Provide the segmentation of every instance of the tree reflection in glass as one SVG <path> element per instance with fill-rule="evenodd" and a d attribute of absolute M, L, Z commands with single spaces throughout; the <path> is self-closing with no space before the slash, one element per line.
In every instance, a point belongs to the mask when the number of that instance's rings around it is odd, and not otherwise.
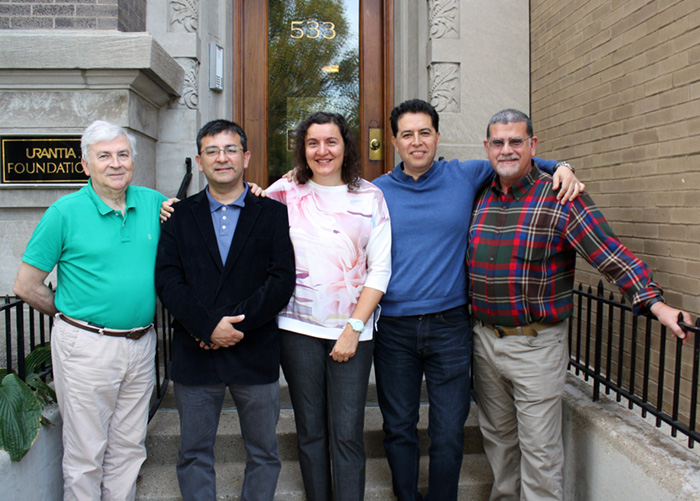
<path fill-rule="evenodd" d="M 344 114 L 356 137 L 359 129 L 359 0 L 340 1 L 336 0 L 269 0 L 268 49 L 268 185 L 293 167 L 291 154 L 294 130 L 299 122 L 309 114 L 316 111 L 330 111 Z"/>

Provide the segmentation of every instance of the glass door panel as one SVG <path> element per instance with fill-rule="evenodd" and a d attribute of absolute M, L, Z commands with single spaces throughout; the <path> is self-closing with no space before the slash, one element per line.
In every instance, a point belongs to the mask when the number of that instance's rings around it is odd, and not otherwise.
<path fill-rule="evenodd" d="M 360 13 L 359 0 L 269 0 L 268 11 L 268 186 L 293 167 L 292 152 L 294 145 L 294 132 L 297 126 L 308 114 L 318 111 L 327 111 L 339 113 L 345 116 L 356 138 L 359 138 L 360 119 L 359 20 Z"/>

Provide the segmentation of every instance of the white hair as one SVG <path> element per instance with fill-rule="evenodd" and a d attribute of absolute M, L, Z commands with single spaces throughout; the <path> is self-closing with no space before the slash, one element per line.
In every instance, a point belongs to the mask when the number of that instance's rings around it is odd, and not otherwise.
<path fill-rule="evenodd" d="M 136 157 L 135 138 L 122 127 L 112 123 L 100 120 L 97 120 L 87 127 L 82 136 L 81 141 L 81 152 L 83 159 L 88 160 L 89 146 L 93 145 L 99 142 L 106 141 L 111 141 L 120 136 L 126 137 L 130 144 L 132 157 Z"/>

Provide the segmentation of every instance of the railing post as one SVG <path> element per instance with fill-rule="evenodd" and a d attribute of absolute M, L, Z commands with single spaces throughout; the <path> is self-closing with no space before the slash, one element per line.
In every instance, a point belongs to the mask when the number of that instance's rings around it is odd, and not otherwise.
<path fill-rule="evenodd" d="M 8 372 L 12 372 L 12 339 L 11 316 L 11 310 L 8 306 L 5 310 L 5 334 L 6 352 L 6 356 L 7 366 Z M 5 303 L 6 305 L 10 303 L 9 295 L 5 295 Z"/>
<path fill-rule="evenodd" d="M 645 337 L 644 358 L 643 377 L 642 400 L 643 404 L 644 404 L 648 404 L 649 388 L 650 361 L 651 357 L 652 322 L 651 317 L 646 317 Z M 642 406 L 642 417 L 646 418 L 647 414 L 646 405 Z"/>
<path fill-rule="evenodd" d="M 575 361 L 580 362 L 581 358 L 580 354 L 581 346 L 582 314 L 583 310 L 583 303 L 582 299 L 583 287 L 580 283 L 578 289 L 579 294 L 578 296 L 577 319 L 576 349 L 576 356 Z M 576 375 L 578 375 L 580 370 L 577 364 L 576 369 Z"/>
<path fill-rule="evenodd" d="M 664 390 L 665 374 L 666 339 L 666 327 L 662 325 L 660 330 L 659 345 L 658 379 L 656 408 L 659 413 L 663 411 Z M 661 424 L 661 419 L 657 414 L 656 425 L 658 428 Z"/>
<path fill-rule="evenodd" d="M 18 304 L 16 311 L 17 342 L 17 351 L 18 355 L 17 364 L 18 368 L 17 372 L 19 377 L 24 380 L 26 376 L 25 359 L 24 326 L 24 302 Z"/>
<path fill-rule="evenodd" d="M 613 340 L 615 311 L 613 301 L 614 297 L 611 292 L 609 295 L 609 302 L 606 310 L 608 315 L 607 332 L 606 368 L 605 375 L 605 394 L 610 395 L 610 386 L 609 384 L 612 379 Z"/>
<path fill-rule="evenodd" d="M 700 335 L 696 334 L 694 337 L 693 356 L 692 375 L 690 414 L 690 419 L 689 428 L 692 433 L 696 432 L 698 400 L 698 396 L 700 372 Z M 691 449 L 694 445 L 694 440 L 690 435 L 688 444 Z M 700 329 L 700 318 L 698 318 L 695 323 L 695 328 Z"/>
<path fill-rule="evenodd" d="M 600 396 L 601 360 L 602 358 L 602 343 L 603 307 L 603 303 L 601 300 L 604 296 L 604 287 L 602 281 L 599 281 L 597 289 L 596 300 L 596 321 L 594 346 L 594 367 L 593 400 L 595 401 L 599 400 Z"/>
<path fill-rule="evenodd" d="M 585 359 L 584 360 L 585 365 L 588 369 L 590 366 L 591 344 L 591 333 L 593 296 L 592 288 L 589 285 L 587 292 L 588 292 L 587 297 L 586 325 L 586 327 Z M 588 381 L 589 371 L 584 371 L 584 377 L 585 381 Z M 593 376 L 595 377 L 595 373 Z"/>

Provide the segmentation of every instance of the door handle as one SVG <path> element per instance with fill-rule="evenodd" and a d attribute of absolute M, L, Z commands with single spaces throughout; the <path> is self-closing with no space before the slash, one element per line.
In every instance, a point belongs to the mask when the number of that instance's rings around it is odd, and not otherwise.
<path fill-rule="evenodd" d="M 384 149 L 382 141 L 383 131 L 381 128 L 369 128 L 369 160 L 374 161 L 379 161 L 383 160 L 384 154 Z"/>

